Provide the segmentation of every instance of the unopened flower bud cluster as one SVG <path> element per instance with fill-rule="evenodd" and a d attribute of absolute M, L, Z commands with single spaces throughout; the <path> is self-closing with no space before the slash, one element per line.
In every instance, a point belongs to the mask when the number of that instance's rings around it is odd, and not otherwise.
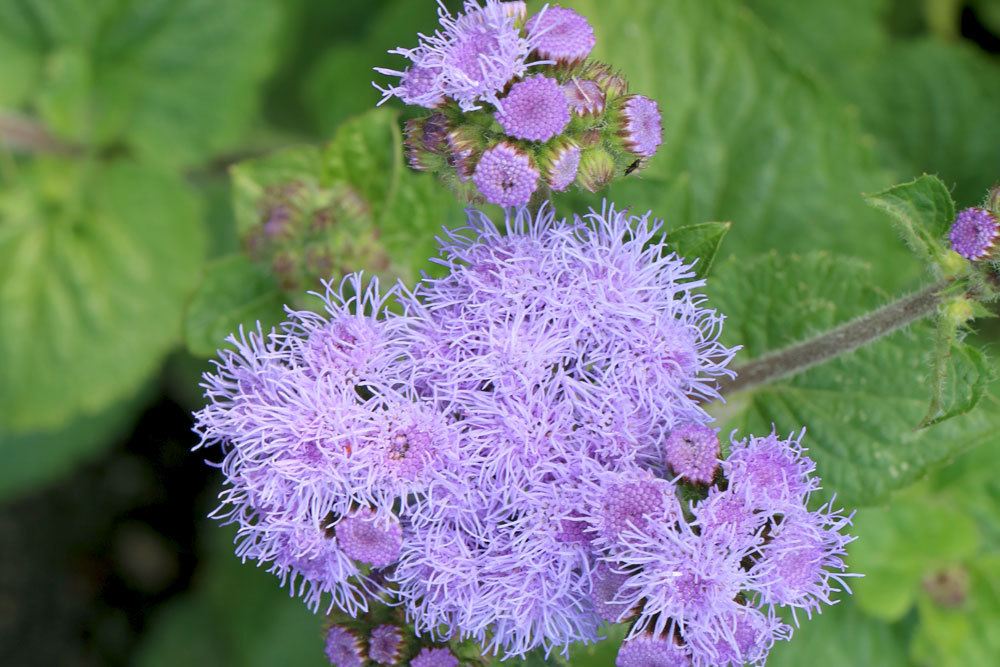
<path fill-rule="evenodd" d="M 403 70 L 378 68 L 377 72 L 398 78 L 398 83 L 380 87 L 385 101 L 393 97 L 431 112 L 407 123 L 405 132 L 407 159 L 412 168 L 436 173 L 470 201 L 483 201 L 502 206 L 526 205 L 537 191 L 563 191 L 574 185 L 596 192 L 615 179 L 642 168 L 662 144 L 662 112 L 654 100 L 630 92 L 627 81 L 608 65 L 588 59 L 597 39 L 588 20 L 572 9 L 550 4 L 529 17 L 525 3 L 467 0 L 462 13 L 454 17 L 442 4 L 439 12 L 441 28 L 431 36 L 422 36 L 417 47 L 392 50 L 410 61 Z"/>

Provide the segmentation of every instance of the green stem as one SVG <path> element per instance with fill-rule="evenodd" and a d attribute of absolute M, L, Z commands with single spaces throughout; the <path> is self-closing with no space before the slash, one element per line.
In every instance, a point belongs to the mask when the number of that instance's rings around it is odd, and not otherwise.
<path fill-rule="evenodd" d="M 936 312 L 942 291 L 952 283 L 952 278 L 931 285 L 916 293 L 909 295 L 811 339 L 765 355 L 736 368 L 736 378 L 721 383 L 720 394 L 728 395 L 773 382 L 782 378 L 800 373 L 812 367 L 855 350 Z"/>

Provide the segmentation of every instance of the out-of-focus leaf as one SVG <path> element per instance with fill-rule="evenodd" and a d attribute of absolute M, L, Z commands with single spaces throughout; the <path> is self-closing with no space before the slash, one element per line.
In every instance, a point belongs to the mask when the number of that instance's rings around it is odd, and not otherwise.
<path fill-rule="evenodd" d="M 633 91 L 656 98 L 664 111 L 665 144 L 638 178 L 625 178 L 610 189 L 618 202 L 637 203 L 679 226 L 712 219 L 734 221 L 728 247 L 742 254 L 780 247 L 791 252 L 822 248 L 877 259 L 876 272 L 880 281 L 899 286 L 917 270 L 889 229 L 878 225 L 878 215 L 863 204 L 860 193 L 889 183 L 852 116 L 829 90 L 817 84 L 775 42 L 774 37 L 749 11 L 728 0 L 639 0 L 623 3 L 582 0 L 574 6 L 595 22 L 598 38 L 595 56 L 623 69 Z M 679 190 L 669 187 L 679 179 L 687 179 L 687 187 Z"/>
<path fill-rule="evenodd" d="M 898 185 L 876 194 L 869 195 L 865 198 L 874 207 L 885 212 L 892 218 L 895 227 L 913 252 L 927 264 L 941 262 L 945 252 L 942 239 L 955 219 L 955 206 L 947 187 L 935 176 L 925 175 L 909 183 Z"/>
<path fill-rule="evenodd" d="M 805 665 L 825 665 L 840 667 L 868 665 L 882 667 L 909 667 L 910 663 L 907 657 L 905 635 L 901 628 L 871 618 L 864 614 L 848 599 L 815 615 L 796 629 L 791 641 L 777 642 L 767 661 L 768 667 L 801 667 Z"/>
<path fill-rule="evenodd" d="M 790 432 L 807 427 L 806 443 L 823 479 L 824 493 L 836 493 L 840 501 L 850 507 L 880 501 L 891 491 L 907 486 L 936 465 L 982 442 L 996 442 L 1000 419 L 996 397 L 987 397 L 981 409 L 926 429 L 915 430 L 925 412 L 928 400 L 924 349 L 933 344 L 929 325 L 922 323 L 798 375 L 728 397 L 729 404 L 717 411 L 728 423 L 723 431 L 736 427 L 745 433 Z M 752 261 L 734 260 L 718 266 L 709 287 L 714 306 L 728 316 L 723 337 L 729 344 L 744 344 L 740 359 L 755 358 L 816 335 L 871 310 L 889 299 L 872 287 L 871 273 L 865 263 L 818 253 L 802 256 L 780 256 L 775 253 Z"/>
<path fill-rule="evenodd" d="M 1000 555 L 990 555 L 975 560 L 968 564 L 969 578 L 967 598 L 962 604 L 952 607 L 942 605 L 925 594 L 919 599 L 920 623 L 912 645 L 912 655 L 918 664 L 945 667 L 965 667 L 973 665 L 994 665 L 1000 663 L 1000 635 L 996 632 L 1000 619 Z"/>
<path fill-rule="evenodd" d="M 136 664 L 142 667 L 157 667 L 169 665 L 203 664 L 206 659 L 217 665 L 239 665 L 243 667 L 265 667 L 282 664 L 304 667 L 329 665 L 323 655 L 322 617 L 311 613 L 302 601 L 289 595 L 280 587 L 277 579 L 262 569 L 245 565 L 232 553 L 231 532 L 211 526 L 210 549 L 195 577 L 195 590 L 173 602 L 152 619 L 151 629 L 139 649 Z"/>
<path fill-rule="evenodd" d="M 10 0 L 0 11 L 0 54 L 14 54 L 9 63 L 0 58 L 0 68 L 12 70 L 13 92 L 1 93 L 10 103 L 23 101 L 33 82 L 26 80 L 39 72 L 39 63 L 45 63 L 44 75 L 38 83 L 39 109 L 50 128 L 62 136 L 85 144 L 108 145 L 123 141 L 144 159 L 170 165 L 188 165 L 234 145 L 255 118 L 259 85 L 270 70 L 275 55 L 272 43 L 281 18 L 280 4 L 272 0 L 48 0 Z"/>
<path fill-rule="evenodd" d="M 0 188 L 0 359 L 0 428 L 12 433 L 55 430 L 76 418 L 97 414 L 135 394 L 180 337 L 182 308 L 202 270 L 204 243 L 195 202 L 181 181 L 126 162 L 89 170 L 60 163 L 36 162 L 19 179 Z"/>
<path fill-rule="evenodd" d="M 858 109 L 863 126 L 877 146 L 880 162 L 896 171 L 899 179 L 921 172 L 938 173 L 954 190 L 957 201 L 970 204 L 978 201 L 1000 172 L 1000 155 L 995 148 L 1000 142 L 1000 89 L 993 82 L 1000 80 L 1000 64 L 969 44 L 930 38 L 903 40 L 892 39 L 887 30 L 886 3 L 882 0 L 850 0 L 827 3 L 787 2 L 783 0 L 747 0 L 747 4 L 771 26 L 785 47 L 843 99 Z M 900 9 L 913 16 L 918 15 L 912 2 L 901 2 Z"/>
<path fill-rule="evenodd" d="M 975 555 L 979 547 L 979 533 L 975 522 L 957 507 L 918 492 L 899 496 L 886 508 L 866 508 L 856 516 L 854 530 L 859 537 L 850 547 L 850 567 L 866 576 L 853 584 L 856 603 L 867 613 L 886 621 L 898 621 L 911 609 L 919 593 L 922 580 L 936 569 L 966 560 Z"/>
<path fill-rule="evenodd" d="M 705 222 L 672 229 L 667 232 L 666 239 L 671 248 L 679 255 L 689 261 L 697 261 L 695 271 L 699 278 L 703 278 L 708 276 L 722 242 L 733 224 L 728 222 Z"/>
<path fill-rule="evenodd" d="M 17 434 L 0 429 L 0 458 L 4 463 L 0 468 L 0 502 L 46 483 L 69 471 L 74 466 L 97 455 L 127 433 L 136 415 L 149 400 L 152 393 L 149 388 L 144 388 L 134 396 L 110 407 L 98 414 L 82 416 L 56 429 Z"/>
<path fill-rule="evenodd" d="M 243 255 L 231 255 L 215 260 L 208 265 L 203 282 L 189 304 L 185 324 L 185 336 L 188 347 L 194 355 L 209 356 L 225 344 L 225 340 L 228 335 L 241 329 L 254 330 L 258 322 L 265 331 L 282 319 L 284 302 L 280 288 L 272 275 L 264 268 L 252 262 Z"/>

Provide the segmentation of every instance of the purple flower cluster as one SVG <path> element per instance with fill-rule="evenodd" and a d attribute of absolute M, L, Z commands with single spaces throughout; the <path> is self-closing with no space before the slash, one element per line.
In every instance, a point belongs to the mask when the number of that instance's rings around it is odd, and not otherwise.
<path fill-rule="evenodd" d="M 332 605 L 355 616 L 373 596 L 398 606 L 424 641 L 475 640 L 486 653 L 517 657 L 535 648 L 563 650 L 575 641 L 596 641 L 602 621 L 635 621 L 619 665 L 761 663 L 772 644 L 792 632 L 773 613 L 780 605 L 812 614 L 843 584 L 846 518 L 828 507 L 811 513 L 805 504 L 817 485 L 813 465 L 796 442 L 772 436 L 733 443 L 730 456 L 721 461 L 718 436 L 702 406 L 719 397 L 716 388 L 735 352 L 718 341 L 723 318 L 708 307 L 691 265 L 668 249 L 660 222 L 606 205 L 602 211 L 560 220 L 549 210 L 508 209 L 502 225 L 471 209 L 466 228 L 445 232 L 438 261 L 445 273 L 384 296 L 355 276 L 325 295 L 326 315 L 291 311 L 281 330 L 235 337 L 204 384 L 210 404 L 197 415 L 203 443 L 221 446 L 227 486 L 218 515 L 240 527 L 239 555 L 267 564 L 315 607 L 326 592 Z M 370 634 L 368 654 L 396 658 L 400 643 L 391 628 Z M 446 648 L 411 652 L 412 665 L 457 664 Z M 349 655 L 356 636 L 330 632 L 329 648 Z"/>
<path fill-rule="evenodd" d="M 539 188 L 568 189 L 573 183 L 596 192 L 618 175 L 624 176 L 644 166 L 662 143 L 663 126 L 659 106 L 650 98 L 628 94 L 628 82 L 605 64 L 588 60 L 597 40 L 588 20 L 572 9 L 548 5 L 529 18 L 525 2 L 501 2 L 497 0 L 466 0 L 462 14 L 454 16 L 441 4 L 439 14 L 441 28 L 431 36 L 421 35 L 417 47 L 392 50 L 410 62 L 403 70 L 376 68 L 377 72 L 399 79 L 397 84 L 376 87 L 383 93 L 382 103 L 394 97 L 407 104 L 434 110 L 430 115 L 408 122 L 406 136 L 407 162 L 416 170 L 436 172 L 468 200 L 506 206 L 524 206 Z"/>

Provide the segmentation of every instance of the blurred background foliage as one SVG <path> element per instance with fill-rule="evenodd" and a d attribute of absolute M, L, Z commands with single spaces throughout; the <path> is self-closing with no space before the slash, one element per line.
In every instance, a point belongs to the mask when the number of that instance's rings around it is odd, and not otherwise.
<path fill-rule="evenodd" d="M 436 26 L 431 0 L 2 0 L 0 18 L 0 665 L 322 665 L 321 623 L 266 574 L 233 558 L 228 532 L 206 522 L 218 479 L 193 453 L 189 411 L 199 406 L 198 376 L 226 334 L 241 323 L 276 322 L 284 302 L 304 303 L 318 276 L 358 269 L 408 280 L 427 269 L 436 229 L 461 221 L 461 207 L 436 182 L 403 166 L 399 109 L 377 110 L 371 67 L 394 63 L 384 52 Z M 666 146 L 641 175 L 618 182 L 608 194 L 619 203 L 653 211 L 673 228 L 712 220 L 733 222 L 712 277 L 712 296 L 729 318 L 728 339 L 755 355 L 823 329 L 918 285 L 925 276 L 882 214 L 861 197 L 927 172 L 940 175 L 959 206 L 975 205 L 1000 176 L 1000 8 L 998 0 L 741 0 L 566 0 L 596 24 L 599 57 L 623 69 L 634 88 L 659 100 L 665 112 Z M 852 565 L 865 574 L 852 598 L 803 625 L 793 642 L 775 649 L 772 665 L 1000 665 L 1000 411 L 993 386 L 978 411 L 920 432 L 927 337 L 919 328 L 734 402 L 718 413 L 726 427 L 790 430 L 805 424 L 828 493 L 859 510 Z M 573 665 L 612 665 L 615 642 L 573 652 Z M 595 204 L 600 198 L 575 194 L 559 203 L 564 210 Z M 1000 328 L 987 322 L 975 336 L 995 349 Z M 288 237 L 266 233 L 269 222 L 308 231 Z"/>

